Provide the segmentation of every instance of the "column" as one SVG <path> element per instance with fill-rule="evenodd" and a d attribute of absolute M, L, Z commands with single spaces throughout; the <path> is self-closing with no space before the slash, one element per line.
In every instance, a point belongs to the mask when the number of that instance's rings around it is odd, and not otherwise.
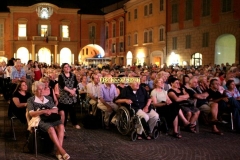
<path fill-rule="evenodd" d="M 32 52 L 30 53 L 31 55 L 32 60 L 35 61 L 35 44 L 32 44 Z"/>
<path fill-rule="evenodd" d="M 53 63 L 59 63 L 59 60 L 57 55 L 58 53 L 58 45 L 54 45 L 55 49 L 54 50 L 54 58 Z"/>

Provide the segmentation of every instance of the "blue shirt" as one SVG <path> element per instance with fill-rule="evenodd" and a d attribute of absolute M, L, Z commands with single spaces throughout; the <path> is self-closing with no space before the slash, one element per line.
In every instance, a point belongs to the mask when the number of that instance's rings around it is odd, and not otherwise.
<path fill-rule="evenodd" d="M 19 71 L 17 71 L 16 69 L 12 71 L 11 76 L 10 78 L 13 79 L 19 78 L 26 77 L 26 72 L 22 69 Z"/>
<path fill-rule="evenodd" d="M 115 98 L 119 95 L 117 95 L 117 91 L 115 85 L 113 84 L 110 85 L 110 87 L 108 87 L 104 84 L 100 86 L 99 96 L 101 96 L 98 98 L 102 98 L 107 102 L 113 102 L 114 98 Z"/>

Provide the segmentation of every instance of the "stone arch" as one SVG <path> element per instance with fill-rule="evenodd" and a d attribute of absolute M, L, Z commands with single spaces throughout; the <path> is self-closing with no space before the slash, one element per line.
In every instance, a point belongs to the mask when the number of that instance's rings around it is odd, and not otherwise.
<path fill-rule="evenodd" d="M 24 47 L 20 47 L 20 49 L 19 47 L 16 53 L 16 58 L 22 59 L 21 60 L 21 62 L 27 64 L 27 63 L 29 59 L 29 53 L 28 49 Z"/>
<path fill-rule="evenodd" d="M 51 60 L 52 62 L 51 57 L 51 53 L 49 49 L 44 47 L 42 48 L 40 48 L 38 52 L 38 58 L 37 58 L 39 62 L 43 62 L 49 65 L 51 65 Z"/>
<path fill-rule="evenodd" d="M 235 63 L 236 57 L 236 39 L 234 35 L 230 34 L 221 34 L 216 40 L 215 44 L 215 48 L 214 63 L 217 64 L 225 63 L 227 62 L 231 64 L 231 63 Z"/>
<path fill-rule="evenodd" d="M 60 62 L 59 60 L 61 66 L 63 63 L 67 63 L 71 65 L 72 61 L 73 57 L 72 59 L 72 54 L 70 49 L 65 47 L 61 49 L 60 54 Z"/>

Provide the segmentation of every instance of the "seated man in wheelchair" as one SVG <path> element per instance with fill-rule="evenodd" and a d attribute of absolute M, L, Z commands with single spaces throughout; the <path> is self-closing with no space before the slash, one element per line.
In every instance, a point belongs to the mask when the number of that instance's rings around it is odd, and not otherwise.
<path fill-rule="evenodd" d="M 118 105 L 113 102 L 118 95 L 117 94 L 117 90 L 115 85 L 110 82 L 106 82 L 106 83 L 100 86 L 99 95 L 99 100 L 97 106 L 97 107 L 103 111 L 104 111 L 104 120 L 105 128 L 108 129 L 109 129 L 109 120 L 111 113 L 112 115 L 113 110 L 116 111 L 117 111 L 118 107 Z M 111 121 L 114 125 L 116 122 L 116 116 L 114 116 Z M 107 75 L 105 75 L 104 78 L 108 78 L 109 80 L 113 77 L 109 74 Z"/>
<path fill-rule="evenodd" d="M 144 88 L 140 86 L 139 82 L 135 81 L 136 82 L 132 81 L 128 86 L 123 89 L 115 102 L 117 103 L 121 103 L 131 105 L 131 106 L 135 111 L 136 115 L 140 117 L 142 125 L 139 125 L 137 128 L 137 135 L 138 133 L 137 139 L 142 139 L 142 134 L 144 130 L 147 135 L 146 139 L 152 139 L 152 132 L 159 118 L 159 116 L 157 112 L 150 107 L 151 102 L 151 98 L 150 98 L 148 93 L 147 92 Z"/>

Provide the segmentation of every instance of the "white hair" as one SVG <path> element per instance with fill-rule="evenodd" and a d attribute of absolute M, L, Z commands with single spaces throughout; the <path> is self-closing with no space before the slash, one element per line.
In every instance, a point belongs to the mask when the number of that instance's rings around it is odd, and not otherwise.
<path fill-rule="evenodd" d="M 45 84 L 39 81 L 35 81 L 32 85 L 32 91 L 35 95 L 37 88 L 37 87 L 42 86 L 44 89 L 45 85 Z"/>

